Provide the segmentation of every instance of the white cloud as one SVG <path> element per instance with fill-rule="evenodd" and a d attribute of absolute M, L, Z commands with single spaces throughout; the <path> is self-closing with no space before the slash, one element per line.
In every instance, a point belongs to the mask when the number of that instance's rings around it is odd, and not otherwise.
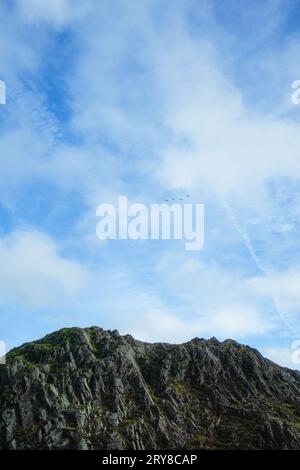
<path fill-rule="evenodd" d="M 216 336 L 220 339 L 232 338 L 240 340 L 253 336 L 263 336 L 275 330 L 278 318 L 276 311 L 268 312 L 261 309 L 256 297 L 248 287 L 247 278 L 237 278 L 214 264 L 199 262 L 194 259 L 186 259 L 185 254 L 167 253 L 161 258 L 157 268 L 158 282 L 160 286 L 160 299 L 144 301 L 144 305 L 138 302 L 137 311 L 132 311 L 133 318 L 129 315 L 127 321 L 130 331 L 139 339 L 150 341 L 158 341 L 181 342 L 186 341 L 196 336 L 205 337 Z M 166 303 L 165 298 L 171 297 L 173 307 Z"/>
<path fill-rule="evenodd" d="M 52 305 L 67 301 L 72 303 L 87 281 L 87 271 L 77 262 L 66 259 L 59 252 L 59 248 L 51 238 L 38 232 L 15 232 L 4 238 L 0 239 L 0 304 L 5 305 L 18 305 L 22 307 L 40 308 L 45 309 Z"/>
<path fill-rule="evenodd" d="M 91 209 L 80 221 L 88 240 L 94 239 L 94 211 L 103 195 L 109 199 L 121 186 L 120 180 L 125 173 L 125 190 L 141 187 L 149 200 L 158 178 L 165 189 L 188 187 L 197 195 L 200 188 L 207 197 L 218 196 L 231 198 L 242 208 L 240 218 L 245 217 L 247 205 L 255 198 L 254 218 L 269 228 L 269 215 L 276 215 L 276 202 L 268 196 L 265 187 L 272 178 L 300 178 L 298 151 L 300 144 L 298 125 L 280 114 L 286 105 L 274 99 L 268 115 L 249 105 L 238 82 L 239 70 L 230 69 L 224 59 L 236 60 L 246 68 L 248 61 L 240 61 L 229 47 L 225 55 L 217 48 L 212 38 L 200 39 L 200 32 L 190 31 L 185 19 L 188 8 L 181 6 L 164 10 L 164 17 L 158 21 L 158 2 L 138 2 L 122 1 L 111 7 L 111 2 L 93 2 L 92 14 L 86 18 L 86 3 L 69 0 L 18 0 L 17 5 L 20 14 L 17 22 L 4 21 L 5 37 L 0 46 L 5 68 L 20 77 L 29 69 L 33 72 L 47 57 L 47 27 L 38 35 L 33 23 L 60 28 L 74 26 L 71 39 L 79 51 L 71 66 L 62 70 L 61 76 L 67 94 L 64 98 L 70 107 L 70 129 L 65 122 L 66 134 L 76 131 L 73 145 L 58 139 L 51 114 L 47 112 L 45 103 L 22 89 L 18 91 L 24 101 L 15 103 L 2 135 L 0 163 L 2 203 L 9 192 L 12 210 L 24 186 L 34 180 L 54 182 L 67 193 L 78 192 Z M 130 292 L 132 285 L 123 289 L 113 278 L 120 268 L 119 263 L 102 265 L 104 273 L 95 273 L 107 304 L 100 299 L 98 286 L 87 301 L 105 307 L 110 305 L 111 318 L 121 319 L 123 307 L 130 323 L 130 312 L 134 312 L 133 330 L 146 337 L 162 340 L 200 335 L 215 335 L 241 337 L 269 332 L 274 324 L 267 313 L 261 314 L 258 298 L 277 296 L 283 307 L 298 307 L 299 279 L 281 276 L 251 280 L 221 261 L 208 263 L 175 256 L 172 263 L 162 258 L 155 300 L 149 299 L 147 274 L 152 266 L 152 252 L 148 259 L 145 250 L 144 267 L 140 268 L 141 286 Z M 0 267 L 3 297 L 8 302 L 22 302 L 41 306 L 59 297 L 73 297 L 80 289 L 83 274 L 81 266 L 62 257 L 53 241 L 31 234 L 26 246 L 18 234 L 0 244 L 9 274 L 6 279 Z M 267 62 L 265 88 L 273 87 L 277 70 L 280 74 L 280 86 L 289 88 L 289 71 L 296 72 L 299 62 L 295 46 L 287 44 L 284 51 L 250 58 L 256 75 Z M 287 220 L 275 225 L 284 235 L 292 227 L 287 213 Z M 223 250 L 238 257 L 237 249 L 224 243 Z M 206 20 L 211 11 L 206 1 L 205 8 L 198 12 Z M 35 249 L 45 258 L 45 266 L 39 266 Z M 218 37 L 228 46 L 218 23 Z M 34 48 L 36 37 L 42 40 L 39 48 Z M 27 249 L 33 253 L 32 260 L 25 257 Z M 213 243 L 209 245 L 211 259 L 215 248 Z M 17 254 L 22 261 L 18 270 L 16 260 Z M 266 28 L 258 28 L 260 34 L 266 35 Z M 8 94 L 13 93 L 8 82 Z M 254 84 L 256 89 L 260 74 Z"/>
<path fill-rule="evenodd" d="M 90 2 L 83 2 L 79 0 L 16 0 L 16 4 L 20 15 L 23 21 L 30 23 L 34 23 L 45 22 L 60 27 L 68 24 L 75 20 L 77 20 L 83 16 L 87 12 L 91 5 Z"/>
<path fill-rule="evenodd" d="M 160 156 L 160 164 L 155 167 L 156 176 L 168 188 L 192 187 L 195 192 L 200 185 L 211 194 L 231 197 L 242 196 L 244 202 L 260 191 L 261 196 L 265 197 L 261 187 L 271 180 L 284 177 L 300 177 L 300 169 L 297 149 L 300 145 L 298 124 L 275 116 L 273 112 L 263 114 L 246 103 L 241 90 L 224 71 L 225 65 L 221 55 L 212 40 L 203 40 L 191 35 L 184 18 L 188 10 L 178 6 L 178 11 L 170 12 L 171 28 L 157 30 L 154 19 L 153 12 L 156 2 L 146 2 L 133 12 L 133 3 L 119 2 L 117 15 L 111 15 L 107 4 L 93 4 L 93 14 L 74 31 L 74 40 L 80 42 L 83 51 L 70 74 L 68 85 L 69 101 L 72 108 L 71 123 L 76 132 L 82 132 L 86 138 L 98 139 L 102 135 L 117 143 L 118 148 L 127 152 L 142 151 L 143 168 L 151 167 L 149 147 L 157 160 Z M 77 3 L 61 0 L 41 2 L 37 0 L 20 0 L 19 7 L 34 19 L 48 18 L 59 25 L 77 12 Z M 286 45 L 285 62 L 290 68 L 297 58 L 292 45 L 290 50 Z M 130 57 L 139 66 L 140 74 L 132 72 L 123 57 Z M 133 171 L 138 171 L 138 164 L 131 154 L 132 159 L 126 161 Z M 132 44 L 135 37 L 143 37 L 142 48 L 136 42 L 134 48 Z M 278 12 L 271 1 L 268 5 L 273 16 Z M 169 145 L 161 145 L 167 134 Z M 85 171 L 86 179 L 90 177 L 90 172 Z M 265 58 L 257 57 L 263 64 Z M 272 83 L 271 77 L 266 87 Z"/>
<path fill-rule="evenodd" d="M 251 336 L 261 335 L 272 330 L 272 325 L 266 321 L 258 311 L 252 310 L 246 310 L 241 307 L 236 311 L 232 310 L 224 310 L 220 311 L 200 314 L 191 319 L 187 311 L 187 316 L 180 316 L 168 311 L 160 309 L 151 309 L 140 314 L 135 317 L 134 321 L 130 322 L 127 327 L 132 335 L 138 339 L 151 342 L 185 342 L 196 336 L 199 337 L 206 337 L 217 336 L 221 341 L 228 338 L 241 339 Z"/>
<path fill-rule="evenodd" d="M 272 273 L 268 275 L 254 278 L 249 283 L 259 295 L 267 295 L 275 298 L 283 306 L 285 306 L 289 309 L 300 309 L 300 271 L 290 270 L 279 273 Z"/>
<path fill-rule="evenodd" d="M 185 321 L 178 318 L 170 313 L 160 309 L 151 309 L 149 311 L 137 316 L 127 327 L 129 332 L 137 339 L 150 342 L 182 342 L 187 341 L 195 335 L 196 330 L 195 325 L 190 325 Z"/>
<path fill-rule="evenodd" d="M 32 36 L 24 31 L 24 29 L 17 20 L 16 16 L 13 13 L 12 5 L 7 2 L 0 2 L 0 15 L 2 19 L 1 23 L 0 38 L 0 47 L 1 67 L 0 72 L 1 78 L 5 79 L 7 87 L 7 105 L 11 102 L 12 93 L 18 93 L 16 86 L 16 78 L 37 69 L 38 65 L 38 54 L 35 48 L 33 47 Z"/>
<path fill-rule="evenodd" d="M 295 269 L 291 269 L 286 271 L 267 274 L 264 276 L 259 276 L 249 280 L 249 287 L 253 289 L 254 295 L 273 299 L 275 305 L 279 314 L 284 322 L 286 322 L 289 327 L 293 332 L 298 334 L 300 333 L 299 322 L 300 296 L 300 271 Z"/>
<path fill-rule="evenodd" d="M 206 324 L 206 328 L 213 332 L 214 330 L 216 335 L 221 335 L 222 337 L 243 338 L 249 336 L 260 335 L 269 332 L 273 329 L 273 325 L 269 319 L 257 310 L 249 308 L 245 308 L 241 305 L 235 309 L 223 309 L 217 312 L 207 319 Z"/>
<path fill-rule="evenodd" d="M 274 346 L 276 347 L 263 347 L 261 348 L 261 352 L 263 355 L 277 364 L 292 369 L 300 369 L 300 368 L 299 364 L 295 364 L 292 359 L 293 350 L 292 348 L 284 347 L 278 347 Z"/>
<path fill-rule="evenodd" d="M 219 196 L 236 197 L 241 192 L 245 198 L 247 191 L 250 197 L 252 192 L 261 190 L 261 186 L 273 180 L 285 177 L 300 178 L 300 168 L 298 154 L 300 143 L 300 136 L 298 130 L 298 123 L 274 115 L 272 108 L 267 112 L 262 113 L 245 102 L 241 90 L 230 81 L 222 69 L 223 63 L 216 50 L 205 42 L 191 38 L 183 28 L 178 30 L 175 38 L 174 32 L 165 38 L 168 54 L 159 49 L 155 58 L 157 64 L 155 68 L 157 81 L 163 90 L 165 117 L 164 123 L 172 131 L 173 141 L 162 153 L 162 165 L 157 171 L 166 186 L 179 187 L 191 186 L 195 189 L 200 185 Z M 291 86 L 288 81 L 285 86 Z"/>

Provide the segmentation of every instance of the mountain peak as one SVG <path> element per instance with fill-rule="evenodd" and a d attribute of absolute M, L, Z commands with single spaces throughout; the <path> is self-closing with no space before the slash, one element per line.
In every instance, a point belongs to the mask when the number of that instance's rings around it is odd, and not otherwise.
<path fill-rule="evenodd" d="M 214 337 L 208 340 L 197 338 L 182 344 L 146 343 L 136 340 L 131 336 L 93 326 L 89 328 L 64 328 L 48 335 L 41 339 L 11 350 L 7 356 L 7 364 L 0 367 L 0 449 L 71 449 L 133 449 L 252 448 L 300 448 L 300 373 L 283 368 L 264 358 L 258 351 L 231 340 L 219 341 Z"/>

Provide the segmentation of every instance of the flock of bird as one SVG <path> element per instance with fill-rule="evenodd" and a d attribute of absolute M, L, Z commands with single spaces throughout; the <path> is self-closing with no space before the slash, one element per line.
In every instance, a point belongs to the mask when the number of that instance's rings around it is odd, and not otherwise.
<path fill-rule="evenodd" d="M 172 199 L 165 199 L 165 202 L 174 201 L 177 199 L 175 197 L 170 198 Z M 185 198 L 182 197 L 178 198 L 179 201 L 183 201 L 183 199 Z M 187 198 L 188 198 L 191 196 L 189 195 L 184 196 Z"/>

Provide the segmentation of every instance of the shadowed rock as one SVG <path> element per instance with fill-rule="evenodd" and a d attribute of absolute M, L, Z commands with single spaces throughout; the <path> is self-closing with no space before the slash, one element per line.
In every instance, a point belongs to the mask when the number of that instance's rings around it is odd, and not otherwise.
<path fill-rule="evenodd" d="M 201 449 L 300 449 L 300 373 L 278 366 L 265 358 L 257 351 L 231 340 L 220 342 L 214 338 L 207 340 L 196 338 L 184 344 L 150 344 L 135 340 L 130 335 L 122 336 L 116 331 L 105 331 L 98 327 L 64 329 L 51 334 L 41 340 L 26 344 L 11 351 L 7 356 L 7 365 L 0 365 L 0 449 Z"/>

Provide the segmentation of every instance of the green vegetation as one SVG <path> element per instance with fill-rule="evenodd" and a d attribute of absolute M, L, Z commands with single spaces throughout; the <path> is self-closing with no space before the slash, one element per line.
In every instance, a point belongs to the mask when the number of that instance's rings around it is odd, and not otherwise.
<path fill-rule="evenodd" d="M 80 328 L 63 328 L 54 333 L 52 333 L 46 336 L 41 340 L 40 341 L 44 343 L 45 342 L 53 346 L 51 347 L 65 344 L 67 342 L 71 345 L 75 343 L 76 343 L 76 339 L 78 338 L 78 334 L 80 334 L 81 330 Z"/>
<path fill-rule="evenodd" d="M 210 438 L 202 431 L 203 432 L 199 432 L 195 435 L 193 437 L 189 442 L 187 442 L 185 447 L 188 449 L 194 449 L 196 448 L 200 450 L 201 449 L 216 449 L 219 447 L 218 446 L 214 440 Z"/>
<path fill-rule="evenodd" d="M 8 401 L 8 402 L 12 400 L 14 395 L 14 394 L 13 390 L 10 385 L 6 384 L 0 388 L 0 399 L 4 401 Z"/>
<path fill-rule="evenodd" d="M 79 429 L 76 427 L 68 426 L 64 426 L 62 429 L 64 431 L 71 432 L 75 432 Z"/>
<path fill-rule="evenodd" d="M 279 402 L 272 400 L 268 399 L 263 402 L 269 407 L 269 416 L 271 420 L 282 423 L 288 426 L 292 426 L 296 432 L 300 432 L 300 417 L 299 410 L 292 404 L 283 402 Z"/>
<path fill-rule="evenodd" d="M 139 422 L 138 419 L 125 419 L 120 422 L 116 429 L 118 429 L 116 430 L 122 433 L 125 430 L 130 426 L 137 424 Z"/>
<path fill-rule="evenodd" d="M 51 352 L 58 346 L 62 346 L 67 343 L 72 344 L 76 344 L 76 337 L 78 334 L 79 328 L 65 328 L 46 336 L 40 340 L 25 344 L 17 348 L 12 349 L 7 355 L 7 362 L 18 361 L 29 367 L 32 367 L 51 362 Z"/>
<path fill-rule="evenodd" d="M 20 361 L 25 365 L 29 367 L 33 367 L 45 363 L 45 359 L 49 356 L 49 352 L 54 347 L 51 344 L 43 342 L 44 343 L 38 342 L 34 342 L 32 343 L 27 343 L 20 347 L 12 350 L 7 354 L 7 361 L 9 362 L 16 361 Z"/>

